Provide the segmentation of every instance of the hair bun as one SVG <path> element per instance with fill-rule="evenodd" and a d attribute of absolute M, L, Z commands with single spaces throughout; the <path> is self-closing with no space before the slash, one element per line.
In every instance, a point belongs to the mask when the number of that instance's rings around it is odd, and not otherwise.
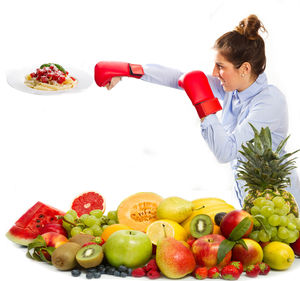
<path fill-rule="evenodd" d="M 259 38 L 260 37 L 259 32 L 260 28 L 262 31 L 266 31 L 263 25 L 256 15 L 249 15 L 248 17 L 242 20 L 236 28 L 235 30 L 242 35 L 244 35 L 247 39 L 251 40 L 255 40 Z"/>

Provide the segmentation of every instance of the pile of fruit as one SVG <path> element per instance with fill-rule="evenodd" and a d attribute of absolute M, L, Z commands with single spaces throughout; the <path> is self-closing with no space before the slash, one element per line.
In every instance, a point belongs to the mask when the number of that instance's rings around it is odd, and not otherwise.
<path fill-rule="evenodd" d="M 246 182 L 248 193 L 242 210 L 238 210 L 220 198 L 201 198 L 190 201 L 175 196 L 164 198 L 153 192 L 140 192 L 132 195 L 122 201 L 117 209 L 105 213 L 105 200 L 98 192 L 88 192 L 79 196 L 72 202 L 70 211 L 64 212 L 38 202 L 23 215 L 7 233 L 7 237 L 15 243 L 27 246 L 27 256 L 35 260 L 46 262 L 63 271 L 70 271 L 75 278 L 85 271 L 87 279 L 99 278 L 103 273 L 121 277 L 147 277 L 153 280 L 162 276 L 175 279 L 190 275 L 198 279 L 210 278 L 214 279 L 219 278 L 234 280 L 238 279 L 244 271 L 249 278 L 268 274 L 270 270 L 287 270 L 294 261 L 295 255 L 300 256 L 300 223 L 298 207 L 292 195 L 283 189 L 289 183 L 288 176 L 294 164 L 293 160 L 286 161 L 293 153 L 279 156 L 286 139 L 281 143 L 275 152 L 272 151 L 269 128 L 258 131 L 254 128 L 255 138 L 243 145 L 241 153 L 246 160 L 241 162 L 239 177 Z"/>
<path fill-rule="evenodd" d="M 292 247 L 288 244 L 286 238 L 261 242 L 253 238 L 259 230 L 260 224 L 255 225 L 257 214 L 250 214 L 243 210 L 236 210 L 222 199 L 216 198 L 201 198 L 191 202 L 178 197 L 163 198 L 152 192 L 142 192 L 131 195 L 120 203 L 117 211 L 109 211 L 105 216 L 105 201 L 101 195 L 95 192 L 87 192 L 76 198 L 72 204 L 72 208 L 65 213 L 39 202 L 27 211 L 15 224 L 7 234 L 8 238 L 17 243 L 28 246 L 27 256 L 39 261 L 47 262 L 60 270 L 71 271 L 72 276 L 79 276 L 82 272 L 86 272 L 86 278 L 99 278 L 103 273 L 121 277 L 131 276 L 136 277 L 146 276 L 152 279 L 158 278 L 163 275 L 169 278 L 181 278 L 190 274 L 199 279 L 210 278 L 236 279 L 245 271 L 247 275 L 252 277 L 261 274 L 267 274 L 270 269 L 283 270 L 289 268 L 294 260 L 294 251 L 298 256 L 300 250 L 299 229 L 299 218 L 292 218 L 296 225 L 292 232 L 298 231 L 297 241 L 293 241 Z M 261 196 L 255 201 L 251 211 L 258 203 L 264 202 Z M 272 201 L 275 205 L 283 200 L 276 196 Z"/>

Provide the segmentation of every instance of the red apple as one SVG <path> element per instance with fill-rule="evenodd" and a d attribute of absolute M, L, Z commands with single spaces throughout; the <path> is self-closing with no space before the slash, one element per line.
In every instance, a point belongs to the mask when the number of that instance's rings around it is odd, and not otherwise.
<path fill-rule="evenodd" d="M 253 219 L 251 215 L 247 212 L 243 210 L 233 210 L 224 216 L 221 222 L 220 227 L 222 235 L 228 238 L 233 230 L 244 218 L 249 217 L 251 221 L 251 224 L 249 228 L 246 232 L 242 237 L 244 238 L 248 237 L 251 232 L 253 228 Z"/>
<path fill-rule="evenodd" d="M 243 239 L 247 246 L 248 250 L 244 248 L 242 244 L 237 244 L 233 247 L 232 252 L 232 260 L 236 261 L 240 261 L 243 265 L 244 270 L 245 269 L 250 265 L 258 264 L 258 263 L 262 262 L 263 256 L 263 252 L 262 248 L 259 243 L 254 240 L 246 238 L 244 239 Z"/>
<path fill-rule="evenodd" d="M 205 266 L 209 268 L 216 266 L 220 269 L 222 268 L 230 262 L 232 253 L 231 252 L 231 251 L 227 253 L 223 260 L 218 264 L 217 263 L 217 258 L 219 247 L 222 241 L 225 240 L 225 237 L 221 235 L 217 234 L 209 234 L 211 235 L 206 235 L 199 238 L 193 243 L 192 247 L 192 251 L 194 255 L 195 259 L 197 263 L 200 267 Z"/>
<path fill-rule="evenodd" d="M 47 246 L 48 247 L 52 247 L 56 248 L 65 243 L 68 242 L 68 238 L 65 236 L 56 232 L 48 232 L 41 235 L 45 241 Z"/>
<path fill-rule="evenodd" d="M 295 242 L 290 244 L 290 245 L 293 250 L 295 254 L 295 255 L 300 256 L 300 238 L 298 238 Z"/>

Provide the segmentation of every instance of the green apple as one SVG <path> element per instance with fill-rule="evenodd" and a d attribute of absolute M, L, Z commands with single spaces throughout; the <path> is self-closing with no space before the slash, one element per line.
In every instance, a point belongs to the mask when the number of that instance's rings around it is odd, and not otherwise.
<path fill-rule="evenodd" d="M 149 237 L 144 233 L 140 231 L 130 230 L 119 230 L 110 235 L 106 242 L 103 246 L 105 256 L 108 262 L 113 266 L 117 267 L 121 265 L 131 268 L 142 266 L 148 262 L 151 257 L 152 253 L 152 243 Z"/>

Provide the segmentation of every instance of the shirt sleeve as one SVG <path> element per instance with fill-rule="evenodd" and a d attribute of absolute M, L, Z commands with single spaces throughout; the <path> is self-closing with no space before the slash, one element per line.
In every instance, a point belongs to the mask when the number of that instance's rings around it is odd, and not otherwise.
<path fill-rule="evenodd" d="M 184 73 L 178 70 L 159 65 L 155 64 L 145 64 L 147 65 L 143 65 L 144 73 L 144 74 L 141 78 L 142 80 L 153 83 L 178 89 L 183 89 L 178 85 L 178 81 L 181 75 Z"/>
<path fill-rule="evenodd" d="M 215 97 L 223 101 L 224 100 L 225 92 L 218 78 L 211 75 L 207 75 L 208 80 L 213 93 Z"/>
<path fill-rule="evenodd" d="M 254 102 L 249 107 L 249 113 L 247 117 L 238 124 L 232 133 L 227 132 L 215 114 L 210 115 L 205 118 L 201 125 L 201 132 L 210 149 L 215 155 L 219 162 L 224 163 L 230 162 L 238 157 L 238 152 L 241 148 L 241 145 L 253 138 L 253 131 L 249 123 L 259 130 L 262 127 L 268 126 L 272 132 L 272 136 L 277 144 L 282 140 L 285 135 L 288 122 L 287 117 L 287 108 L 285 99 L 281 97 L 276 97 L 269 95 L 269 96 L 252 101 Z"/>

